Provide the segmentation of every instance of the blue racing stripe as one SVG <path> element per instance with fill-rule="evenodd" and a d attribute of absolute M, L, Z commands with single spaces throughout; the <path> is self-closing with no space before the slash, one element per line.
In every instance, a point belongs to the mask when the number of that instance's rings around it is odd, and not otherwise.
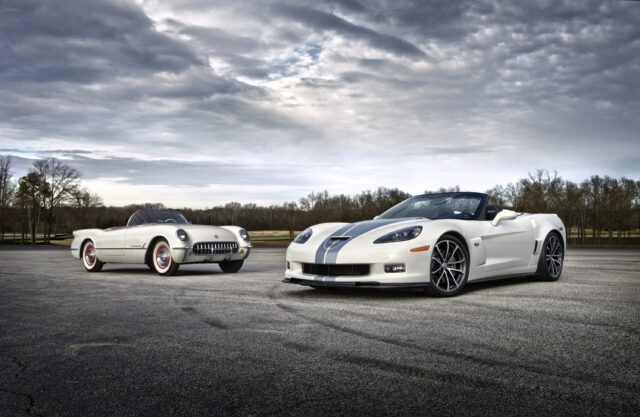
<path fill-rule="evenodd" d="M 356 237 L 375 229 L 391 224 L 406 221 L 414 219 L 402 218 L 400 219 L 376 220 L 363 221 L 350 224 L 341 228 L 326 238 L 318 248 L 316 252 L 315 261 L 316 264 L 335 264 L 337 259 L 337 255 L 342 248 Z M 332 240 L 331 236 L 348 236 L 351 238 L 344 240 Z"/>

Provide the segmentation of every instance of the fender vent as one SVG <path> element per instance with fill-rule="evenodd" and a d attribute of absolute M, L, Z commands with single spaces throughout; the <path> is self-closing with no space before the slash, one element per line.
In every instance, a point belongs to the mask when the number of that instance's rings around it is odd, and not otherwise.
<path fill-rule="evenodd" d="M 193 245 L 192 252 L 197 255 L 227 254 L 234 253 L 238 252 L 238 242 L 199 242 Z"/>
<path fill-rule="evenodd" d="M 539 243 L 537 239 L 534 244 L 534 248 L 533 253 L 535 255 L 537 251 L 538 245 Z"/>

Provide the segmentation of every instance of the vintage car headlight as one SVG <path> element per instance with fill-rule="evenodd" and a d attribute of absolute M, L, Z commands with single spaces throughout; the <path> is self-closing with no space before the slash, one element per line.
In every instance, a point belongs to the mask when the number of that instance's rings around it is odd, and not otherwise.
<path fill-rule="evenodd" d="M 176 232 L 177 237 L 182 241 L 185 242 L 189 240 L 189 237 L 185 230 L 181 229 L 178 229 Z"/>
<path fill-rule="evenodd" d="M 248 233 L 245 229 L 240 229 L 239 234 L 244 241 L 248 242 L 250 241 L 250 237 Z"/>
<path fill-rule="evenodd" d="M 415 226 L 407 228 L 398 230 L 391 233 L 385 235 L 379 238 L 374 241 L 375 244 L 382 243 L 387 243 L 405 241 L 413 239 L 420 235 L 422 230 L 422 226 Z"/>
<path fill-rule="evenodd" d="M 308 241 L 312 234 L 313 233 L 311 228 L 308 228 L 302 232 L 294 239 L 294 243 L 303 244 Z"/>

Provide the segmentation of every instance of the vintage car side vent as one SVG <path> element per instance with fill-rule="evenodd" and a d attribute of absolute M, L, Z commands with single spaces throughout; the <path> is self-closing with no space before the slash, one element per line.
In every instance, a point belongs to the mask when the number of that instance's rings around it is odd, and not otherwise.
<path fill-rule="evenodd" d="M 193 245 L 192 252 L 196 255 L 228 254 L 238 252 L 238 242 L 199 242 Z"/>

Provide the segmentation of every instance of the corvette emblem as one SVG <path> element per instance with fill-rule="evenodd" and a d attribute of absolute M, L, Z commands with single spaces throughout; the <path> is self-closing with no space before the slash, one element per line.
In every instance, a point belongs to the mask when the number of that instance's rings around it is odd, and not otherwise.
<path fill-rule="evenodd" d="M 217 234 L 213 236 L 215 237 L 214 238 L 218 239 L 218 235 Z"/>

